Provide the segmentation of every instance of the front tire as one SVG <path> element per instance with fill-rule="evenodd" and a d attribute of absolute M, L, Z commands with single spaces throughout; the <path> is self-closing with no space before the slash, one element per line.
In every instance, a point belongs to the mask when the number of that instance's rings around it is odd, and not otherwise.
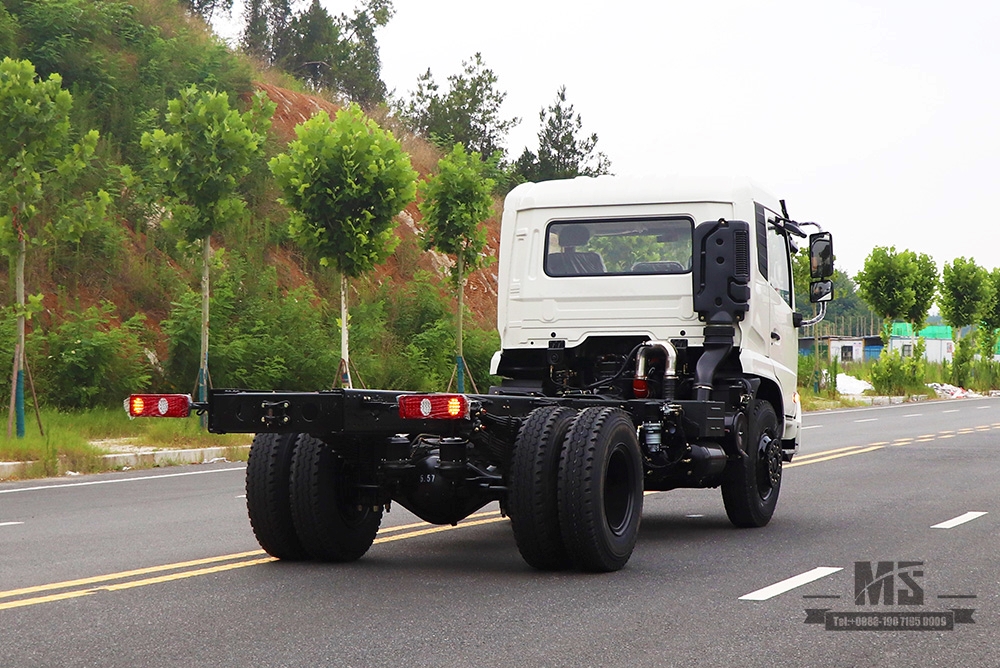
<path fill-rule="evenodd" d="M 326 443 L 307 434 L 301 434 L 298 439 L 292 463 L 291 507 L 295 527 L 300 540 L 307 553 L 316 560 L 332 562 L 347 562 L 357 560 L 366 553 L 372 544 L 381 522 L 382 512 L 369 506 L 358 506 L 351 494 L 352 468 L 349 462 L 340 456 Z"/>
<path fill-rule="evenodd" d="M 727 514 L 731 522 L 738 527 L 749 528 L 765 526 L 770 520 L 775 509 L 780 489 L 782 474 L 782 450 L 777 416 L 769 401 L 757 400 L 750 418 L 746 450 L 741 460 L 726 477 L 722 485 L 722 494 Z"/>
<path fill-rule="evenodd" d="M 628 562 L 636 543 L 643 505 L 643 465 L 634 425 L 628 413 L 616 408 L 591 407 L 580 412 L 573 422 L 566 437 L 560 460 L 558 493 L 560 525 L 564 542 L 574 565 L 583 571 L 606 572 L 619 570 Z"/>
<path fill-rule="evenodd" d="M 566 434 L 576 414 L 575 410 L 566 407 L 544 406 L 533 411 L 519 430 L 513 454 L 507 508 L 518 549 L 526 562 L 534 568 L 541 570 L 560 570 L 569 567 L 571 563 L 560 532 L 557 488 L 561 453 Z"/>

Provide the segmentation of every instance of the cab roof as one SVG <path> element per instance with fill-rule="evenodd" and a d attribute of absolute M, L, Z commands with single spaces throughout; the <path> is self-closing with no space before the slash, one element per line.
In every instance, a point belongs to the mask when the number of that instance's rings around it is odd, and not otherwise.
<path fill-rule="evenodd" d="M 513 189 L 505 199 L 505 210 L 523 210 L 546 208 L 656 204 L 687 202 L 712 202 L 735 203 L 751 200 L 773 207 L 778 205 L 777 199 L 746 177 L 710 175 L 662 175 L 658 176 L 609 176 L 587 177 L 522 184 Z"/>

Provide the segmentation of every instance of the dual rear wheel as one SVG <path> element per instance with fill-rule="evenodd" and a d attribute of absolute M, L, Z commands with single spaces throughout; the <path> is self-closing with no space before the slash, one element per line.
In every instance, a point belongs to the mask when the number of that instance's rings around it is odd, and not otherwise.
<path fill-rule="evenodd" d="M 555 570 L 573 567 L 586 571 L 605 572 L 619 570 L 627 563 L 635 546 L 642 512 L 643 490 L 642 457 L 630 415 L 617 408 L 593 407 L 578 411 L 564 407 L 549 406 L 536 409 L 523 424 L 517 438 L 512 465 L 508 508 L 516 541 L 523 558 L 533 567 L 545 570 Z"/>
<path fill-rule="evenodd" d="M 382 513 L 367 506 L 359 506 L 352 498 L 354 470 L 350 463 L 326 443 L 307 434 L 258 434 L 252 444 L 247 469 L 246 485 L 248 513 L 253 531 L 262 548 L 274 557 L 286 560 L 312 559 L 331 562 L 345 562 L 357 560 L 370 548 L 380 525 Z"/>

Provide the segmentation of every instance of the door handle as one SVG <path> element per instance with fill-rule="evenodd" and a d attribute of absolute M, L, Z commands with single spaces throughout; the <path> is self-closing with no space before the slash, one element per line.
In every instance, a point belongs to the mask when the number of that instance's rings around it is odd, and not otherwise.
<path fill-rule="evenodd" d="M 780 336 L 778 332 L 772 330 L 771 335 L 771 339 L 775 341 L 780 341 Z"/>

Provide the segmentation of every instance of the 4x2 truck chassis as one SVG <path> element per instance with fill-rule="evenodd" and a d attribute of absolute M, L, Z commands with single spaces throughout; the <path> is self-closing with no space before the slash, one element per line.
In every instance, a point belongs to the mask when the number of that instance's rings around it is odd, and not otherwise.
<path fill-rule="evenodd" d="M 252 528 L 261 546 L 274 557 L 344 562 L 358 559 L 368 550 L 393 500 L 431 524 L 454 524 L 495 500 L 510 519 L 517 546 L 529 565 L 544 570 L 614 571 L 623 567 L 635 548 L 645 491 L 720 486 L 727 515 L 737 527 L 767 525 L 776 507 L 784 463 L 797 451 L 801 415 L 795 391 L 797 327 L 817 322 L 832 294 L 832 239 L 825 231 L 810 235 L 811 300 L 820 302 L 820 315 L 807 323 L 794 309 L 790 255 L 803 225 L 789 219 L 784 206 L 749 182 L 695 179 L 649 180 L 602 177 L 519 185 L 506 199 L 501 229 L 498 318 L 502 346 L 490 370 L 504 380 L 485 395 L 425 394 L 385 390 L 340 389 L 312 392 L 211 389 L 206 402 L 193 402 L 188 395 L 138 394 L 129 398 L 132 416 L 187 416 L 192 410 L 207 414 L 209 432 L 255 433 L 247 469 L 247 504 Z"/>

